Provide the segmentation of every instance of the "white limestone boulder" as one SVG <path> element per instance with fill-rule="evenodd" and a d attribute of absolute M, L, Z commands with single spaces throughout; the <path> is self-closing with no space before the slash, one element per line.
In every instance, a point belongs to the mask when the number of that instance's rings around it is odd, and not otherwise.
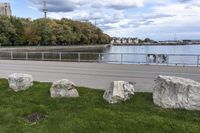
<path fill-rule="evenodd" d="M 79 94 L 75 87 L 74 83 L 70 81 L 67 79 L 61 79 L 63 80 L 59 80 L 55 82 L 54 82 L 50 89 L 50 93 L 52 98 L 56 98 L 69 97 L 79 97 Z"/>
<path fill-rule="evenodd" d="M 112 81 L 110 88 L 107 90 L 105 92 L 103 96 L 104 99 L 111 104 L 118 103 L 122 101 L 125 101 L 131 98 L 132 96 L 133 94 L 134 96 L 134 88 L 133 83 L 122 81 L 114 81 L 113 83 Z"/>
<path fill-rule="evenodd" d="M 156 81 L 156 83 L 153 92 L 153 100 L 155 104 L 162 107 L 163 108 L 174 108 L 192 110 L 200 110 L 200 83 L 197 82 L 190 79 L 180 78 L 181 77 L 165 76 L 159 76 Z"/>
<path fill-rule="evenodd" d="M 30 88 L 33 84 L 33 79 L 32 75 L 19 73 L 16 73 L 9 75 L 8 79 L 9 85 L 10 88 L 16 92 L 26 90 Z"/>

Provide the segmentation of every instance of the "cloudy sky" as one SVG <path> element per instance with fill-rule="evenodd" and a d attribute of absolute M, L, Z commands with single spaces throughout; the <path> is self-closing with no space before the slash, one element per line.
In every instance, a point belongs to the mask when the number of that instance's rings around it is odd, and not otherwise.
<path fill-rule="evenodd" d="M 48 13 L 48 17 L 58 19 L 63 18 L 70 18 L 76 20 L 88 20 L 94 24 L 96 19 L 97 26 L 101 28 L 103 31 L 112 36 L 123 37 L 136 37 L 143 38 L 148 37 L 157 40 L 173 40 L 174 38 L 179 39 L 200 39 L 200 0 L 46 0 L 47 2 Z M 43 17 L 43 13 L 41 12 L 43 7 L 43 0 L 0 0 L 3 1 L 8 1 L 12 4 L 13 15 L 20 17 L 28 17 L 34 19 Z"/>

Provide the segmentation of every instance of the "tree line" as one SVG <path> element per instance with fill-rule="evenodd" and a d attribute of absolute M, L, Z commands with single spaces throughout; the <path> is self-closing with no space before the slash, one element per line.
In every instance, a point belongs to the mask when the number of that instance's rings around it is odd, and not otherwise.
<path fill-rule="evenodd" d="M 110 43 L 111 39 L 111 38 L 108 34 L 103 33 L 101 29 L 91 24 L 92 23 L 76 21 L 68 19 L 64 19 L 64 18 L 60 20 L 52 19 L 39 19 L 33 20 L 24 18 L 10 17 L 5 16 L 1 15 L 0 18 L 0 45 L 3 46 L 41 46 L 48 45 L 46 46 L 53 45 L 51 46 L 62 45 L 80 45 L 105 44 Z"/>

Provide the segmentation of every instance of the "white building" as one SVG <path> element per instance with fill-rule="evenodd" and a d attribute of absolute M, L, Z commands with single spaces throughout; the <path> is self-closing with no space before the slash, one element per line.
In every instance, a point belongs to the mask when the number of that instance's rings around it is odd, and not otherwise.
<path fill-rule="evenodd" d="M 131 44 L 139 44 L 139 39 L 137 38 L 121 38 L 113 37 L 112 42 L 111 40 L 111 44 L 128 44 L 126 45 Z"/>
<path fill-rule="evenodd" d="M 121 41 L 122 44 L 127 44 L 127 39 L 126 38 L 122 38 Z"/>
<path fill-rule="evenodd" d="M 11 16 L 12 14 L 10 3 L 0 3 L 0 15 L 2 15 Z"/>
<path fill-rule="evenodd" d="M 138 38 L 134 38 L 133 41 L 134 44 L 139 44 L 139 39 Z"/>

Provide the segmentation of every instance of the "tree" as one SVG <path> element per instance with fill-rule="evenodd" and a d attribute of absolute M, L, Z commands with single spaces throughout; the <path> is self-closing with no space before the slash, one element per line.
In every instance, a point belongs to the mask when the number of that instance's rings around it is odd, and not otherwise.
<path fill-rule="evenodd" d="M 35 25 L 33 23 L 29 23 L 28 25 L 24 27 L 24 35 L 23 36 L 26 43 L 26 45 L 30 46 L 31 45 L 40 45 L 41 39 L 41 38 L 37 33 L 37 31 Z"/>
<path fill-rule="evenodd" d="M 145 38 L 144 42 L 152 42 L 154 41 L 149 38 Z"/>
<path fill-rule="evenodd" d="M 0 14 L 0 41 L 1 45 L 12 45 L 14 43 L 14 39 L 16 35 L 16 31 L 9 18 L 5 16 L 1 16 Z"/>
<path fill-rule="evenodd" d="M 57 40 L 54 31 L 56 25 L 56 21 L 49 19 L 40 19 L 36 20 L 33 22 L 37 31 L 36 31 L 37 36 L 40 36 L 41 37 L 40 44 L 43 45 L 56 45 Z"/>
<path fill-rule="evenodd" d="M 97 44 L 102 44 L 109 43 L 111 39 L 111 37 L 106 34 L 103 33 L 100 29 L 93 25 L 87 22 L 74 21 L 69 19 L 53 20 L 55 19 L 37 19 L 33 21 L 30 19 L 28 19 L 13 17 L 0 16 L 0 43 L 4 45 L 13 45 L 17 46 L 22 45 L 29 45 L 27 46 L 34 45 L 70 45 Z"/>
<path fill-rule="evenodd" d="M 10 21 L 14 27 L 16 32 L 16 34 L 17 35 L 13 36 L 12 41 L 13 41 L 13 45 L 15 45 L 24 44 L 25 42 L 23 34 L 24 36 L 24 27 L 22 21 L 23 23 L 22 19 L 19 19 L 15 17 L 11 17 L 10 20 Z"/>

